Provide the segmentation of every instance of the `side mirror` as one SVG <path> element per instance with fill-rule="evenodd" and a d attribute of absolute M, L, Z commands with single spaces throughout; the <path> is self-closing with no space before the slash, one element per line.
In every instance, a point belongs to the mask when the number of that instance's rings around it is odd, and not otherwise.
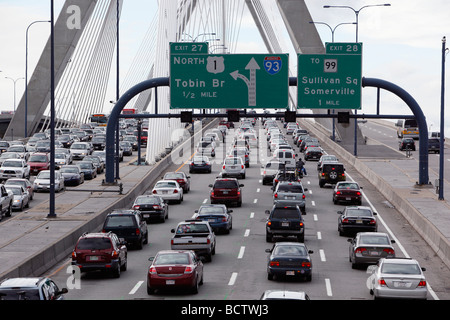
<path fill-rule="evenodd" d="M 377 215 L 377 212 L 373 212 L 373 215 Z"/>
<path fill-rule="evenodd" d="M 155 257 L 151 257 L 147 260 L 151 262 L 153 261 Z"/>
<path fill-rule="evenodd" d="M 212 184 L 208 184 L 210 185 L 208 186 L 212 188 L 214 186 Z"/>
<path fill-rule="evenodd" d="M 244 187 L 244 184 L 239 184 L 239 187 Z"/>
<path fill-rule="evenodd" d="M 265 214 L 270 214 L 270 211 L 269 210 L 265 210 Z"/>
<path fill-rule="evenodd" d="M 346 240 L 348 241 L 346 242 L 352 243 L 353 241 L 354 240 L 350 238 Z"/>
<path fill-rule="evenodd" d="M 315 252 L 312 250 L 308 250 L 309 255 L 310 254 L 313 254 Z"/>
<path fill-rule="evenodd" d="M 343 214 L 343 212 L 341 211 L 337 211 L 337 214 Z"/>
<path fill-rule="evenodd" d="M 308 188 L 304 188 L 305 193 L 307 190 L 308 192 Z"/>
<path fill-rule="evenodd" d="M 175 233 L 175 229 L 171 229 L 171 233 Z"/>
<path fill-rule="evenodd" d="M 266 254 L 267 253 L 271 253 L 273 251 L 270 249 L 265 249 Z"/>

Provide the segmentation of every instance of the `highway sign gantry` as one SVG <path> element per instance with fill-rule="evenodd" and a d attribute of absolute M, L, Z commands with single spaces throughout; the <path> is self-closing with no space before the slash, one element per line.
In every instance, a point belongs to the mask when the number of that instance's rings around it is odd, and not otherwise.
<path fill-rule="evenodd" d="M 227 108 L 232 109 L 255 108 L 288 108 L 289 70 L 288 54 L 220 54 L 216 55 L 200 54 L 171 54 L 170 73 L 170 87 L 171 109 L 184 108 L 188 109 L 195 108 Z"/>

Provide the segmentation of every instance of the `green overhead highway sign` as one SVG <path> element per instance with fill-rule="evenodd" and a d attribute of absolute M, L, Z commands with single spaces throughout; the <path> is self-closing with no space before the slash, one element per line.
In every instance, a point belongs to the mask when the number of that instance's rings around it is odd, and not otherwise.
<path fill-rule="evenodd" d="M 172 109 L 181 108 L 185 109 L 198 108 L 227 108 L 232 109 L 255 108 L 288 108 L 289 75 L 288 71 L 289 65 L 288 54 L 219 54 L 215 55 L 199 54 L 172 54 L 170 58 L 170 96 Z"/>
<path fill-rule="evenodd" d="M 170 53 L 173 54 L 190 54 L 188 53 L 197 54 L 206 54 L 208 53 L 208 49 L 209 47 L 207 42 L 171 42 L 170 45 Z"/>
<path fill-rule="evenodd" d="M 362 54 L 298 54 L 298 76 L 297 80 L 298 98 L 298 108 L 319 109 L 361 109 Z"/>
<path fill-rule="evenodd" d="M 338 43 L 332 42 L 334 43 L 326 43 L 325 45 L 327 54 L 355 54 L 362 55 L 362 43 Z"/>

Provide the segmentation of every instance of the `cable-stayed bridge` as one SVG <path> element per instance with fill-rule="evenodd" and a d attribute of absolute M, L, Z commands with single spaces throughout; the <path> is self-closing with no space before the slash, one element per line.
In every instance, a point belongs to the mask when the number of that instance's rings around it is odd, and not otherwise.
<path fill-rule="evenodd" d="M 301 0 L 186 0 L 160 1 L 157 13 L 149 19 L 146 34 L 127 73 L 121 77 L 110 72 L 118 61 L 117 50 L 120 46 L 118 31 L 123 0 L 66 0 L 55 23 L 55 127 L 77 126 L 89 122 L 91 114 L 105 112 L 105 108 L 115 102 L 106 96 L 110 77 L 117 77 L 116 99 L 133 85 L 148 79 L 160 77 L 169 77 L 169 42 L 209 42 L 210 53 L 236 53 L 236 45 L 239 40 L 244 10 L 249 10 L 268 53 L 324 53 L 324 48 L 305 3 Z M 6 131 L 5 136 L 24 137 L 28 137 L 36 132 L 48 129 L 50 125 L 50 40 L 45 47 L 35 70 L 30 70 L 27 88 Z M 147 160 L 152 163 L 155 156 L 177 138 L 172 136 L 174 129 L 184 127 L 178 118 L 165 119 L 149 119 L 149 145 L 147 149 Z M 158 88 L 157 96 L 154 90 L 145 91 L 129 102 L 129 106 L 143 112 L 155 113 L 155 108 L 161 113 L 179 113 L 181 110 L 170 110 L 169 87 Z M 296 91 L 291 87 L 289 102 L 291 110 L 296 110 Z M 296 74 L 296 59 L 292 57 L 291 76 Z M 289 34 L 289 41 L 283 38 L 283 34 Z M 350 125 L 349 131 L 354 132 Z M 321 119 L 326 122 L 331 120 Z"/>

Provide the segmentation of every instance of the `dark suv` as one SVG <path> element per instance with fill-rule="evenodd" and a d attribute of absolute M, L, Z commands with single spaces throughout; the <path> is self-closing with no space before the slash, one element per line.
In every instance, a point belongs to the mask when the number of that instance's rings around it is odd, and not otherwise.
<path fill-rule="evenodd" d="M 335 162 L 331 163 L 328 163 L 324 162 L 318 171 L 319 185 L 321 188 L 326 184 L 335 184 L 340 181 L 346 181 L 345 169 L 343 164 Z"/>
<path fill-rule="evenodd" d="M 210 198 L 211 204 L 220 203 L 226 204 L 232 202 L 236 202 L 239 208 L 242 204 L 242 192 L 241 188 L 245 186 L 239 183 L 236 178 L 217 178 L 214 183 L 209 185 L 211 189 L 210 194 Z"/>
<path fill-rule="evenodd" d="M 403 138 L 399 143 L 399 149 L 400 151 L 409 150 L 415 151 L 416 149 L 415 142 L 413 138 Z"/>
<path fill-rule="evenodd" d="M 119 238 L 114 233 L 108 232 L 110 233 L 90 233 L 84 234 L 79 238 L 75 247 L 72 253 L 72 265 L 79 267 L 81 272 L 99 270 L 112 272 L 114 277 L 120 277 L 121 271 L 125 271 L 127 268 L 127 249 L 124 242 L 119 240 Z"/>
<path fill-rule="evenodd" d="M 272 242 L 274 236 L 278 235 L 285 236 L 296 236 L 299 242 L 304 242 L 304 235 L 305 229 L 304 222 L 301 211 L 299 207 L 295 205 L 286 205 L 278 203 L 273 206 L 272 210 L 266 210 L 266 214 L 270 214 L 266 222 L 266 242 Z"/>
<path fill-rule="evenodd" d="M 144 244 L 148 244 L 148 232 L 147 225 L 146 221 L 142 217 L 140 211 L 134 210 L 122 210 L 118 209 L 120 210 L 115 210 L 106 216 L 102 231 L 105 232 L 112 232 L 116 234 L 120 239 L 124 239 L 127 245 L 130 244 L 135 245 L 138 249 L 142 249 Z"/>

